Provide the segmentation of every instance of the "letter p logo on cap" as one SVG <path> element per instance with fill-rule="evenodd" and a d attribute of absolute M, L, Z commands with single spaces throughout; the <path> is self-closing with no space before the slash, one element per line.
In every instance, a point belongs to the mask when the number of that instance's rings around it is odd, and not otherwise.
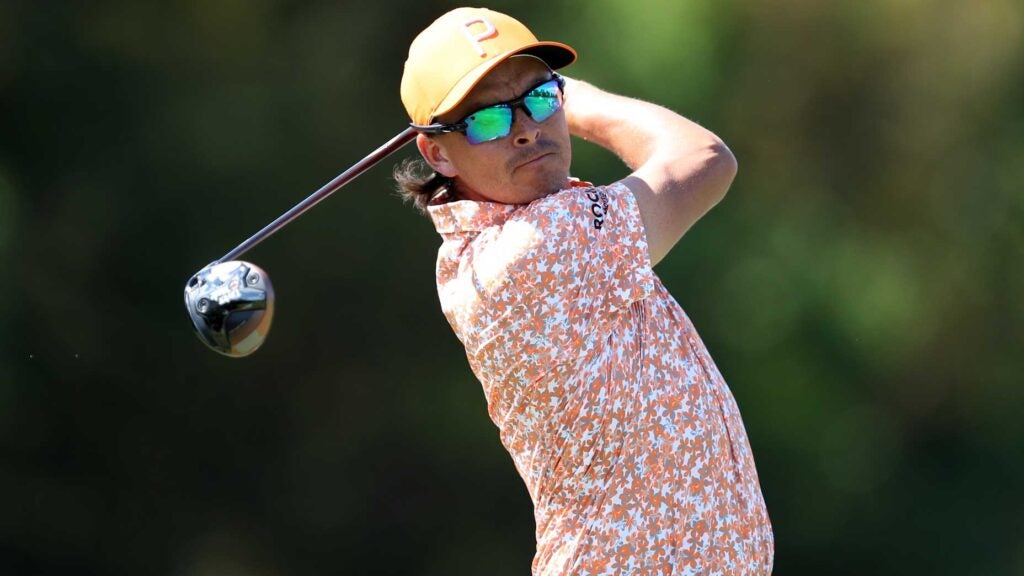
<path fill-rule="evenodd" d="M 468 39 L 474 47 L 481 58 L 486 58 L 487 54 L 486 49 L 482 46 L 480 42 L 487 39 L 496 37 L 498 33 L 496 28 L 492 22 L 483 16 L 478 16 L 463 22 L 463 31 Z M 481 24 L 485 27 L 483 31 L 475 35 L 471 29 L 474 24 Z"/>

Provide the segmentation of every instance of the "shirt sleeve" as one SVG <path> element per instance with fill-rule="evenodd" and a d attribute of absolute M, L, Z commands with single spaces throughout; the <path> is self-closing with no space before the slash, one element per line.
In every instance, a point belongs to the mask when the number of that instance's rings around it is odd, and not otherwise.
<path fill-rule="evenodd" d="M 589 338 L 599 337 L 609 322 L 617 321 L 631 304 L 647 297 L 653 292 L 655 284 L 645 232 L 634 194 L 623 184 L 618 183 L 603 187 L 575 186 L 531 203 L 504 224 L 497 243 L 509 246 L 509 289 L 514 290 L 518 311 L 529 319 L 522 343 L 531 348 L 533 344 L 557 357 L 580 349 Z"/>

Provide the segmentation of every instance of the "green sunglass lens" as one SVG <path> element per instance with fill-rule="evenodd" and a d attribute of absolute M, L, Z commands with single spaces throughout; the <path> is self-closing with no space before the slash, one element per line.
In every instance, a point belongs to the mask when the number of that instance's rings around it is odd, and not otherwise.
<path fill-rule="evenodd" d="M 529 93 L 524 99 L 524 104 L 530 112 L 531 117 L 537 122 L 543 122 L 560 109 L 561 105 L 560 94 L 557 83 L 553 81 L 544 84 Z"/>
<path fill-rule="evenodd" d="M 512 110 L 507 107 L 500 107 L 496 106 L 480 110 L 465 119 L 467 125 L 466 136 L 470 144 L 476 144 L 500 138 L 509 135 L 512 122 Z"/>

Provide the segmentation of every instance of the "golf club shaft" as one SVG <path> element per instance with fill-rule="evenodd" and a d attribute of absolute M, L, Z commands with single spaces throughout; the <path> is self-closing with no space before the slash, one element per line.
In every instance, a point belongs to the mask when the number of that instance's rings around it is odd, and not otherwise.
<path fill-rule="evenodd" d="M 216 262 L 222 262 L 234 260 L 280 229 L 377 163 L 396 151 L 415 138 L 417 132 L 412 128 L 407 128 L 372 152 L 363 159 L 336 177 L 305 199 L 233 249 Z"/>

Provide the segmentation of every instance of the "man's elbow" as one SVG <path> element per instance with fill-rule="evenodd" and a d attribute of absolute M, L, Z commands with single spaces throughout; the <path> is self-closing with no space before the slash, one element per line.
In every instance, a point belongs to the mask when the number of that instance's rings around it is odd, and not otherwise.
<path fill-rule="evenodd" d="M 705 211 L 710 209 L 723 199 L 730 187 L 737 173 L 738 165 L 736 158 L 726 144 L 716 137 L 712 137 L 692 151 L 689 158 L 677 164 L 679 170 L 676 175 L 679 190 L 685 190 L 699 201 Z"/>
<path fill-rule="evenodd" d="M 720 140 L 716 139 L 709 145 L 709 151 L 707 183 L 709 190 L 709 195 L 713 197 L 714 204 L 718 203 L 727 193 L 738 171 L 738 161 L 726 144 Z"/>
<path fill-rule="evenodd" d="M 673 198 L 673 202 L 678 201 L 685 211 L 701 215 L 712 208 L 723 199 L 737 174 L 738 166 L 736 158 L 726 144 L 712 134 L 708 134 L 706 138 L 696 141 L 690 140 L 686 146 L 676 146 L 668 156 L 662 157 L 660 164 L 660 186 L 655 185 L 653 189 Z"/>

